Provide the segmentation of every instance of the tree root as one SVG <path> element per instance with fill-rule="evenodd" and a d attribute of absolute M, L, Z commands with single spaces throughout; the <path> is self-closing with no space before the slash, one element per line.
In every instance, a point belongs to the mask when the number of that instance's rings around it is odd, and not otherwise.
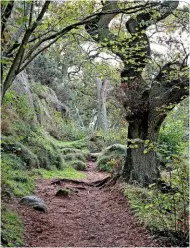
<path fill-rule="evenodd" d="M 51 186 L 52 184 L 56 184 L 60 185 L 62 183 L 71 183 L 79 185 L 79 184 L 81 185 L 93 187 L 104 188 L 104 187 L 109 185 L 113 185 L 115 184 L 117 180 L 116 177 L 113 177 L 113 179 L 110 175 L 100 180 L 95 181 L 90 183 L 83 181 L 71 179 L 63 179 L 53 180 L 55 181 L 51 182 Z"/>
<path fill-rule="evenodd" d="M 59 184 L 60 186 L 60 184 L 65 182 L 66 183 L 81 184 L 89 186 L 91 186 L 91 184 L 86 182 L 72 179 L 59 179 L 57 180 L 56 180 L 50 183 L 52 184 L 50 185 L 55 184 Z"/>
<path fill-rule="evenodd" d="M 119 178 L 119 176 L 117 175 L 115 176 L 111 176 L 113 177 L 109 176 L 111 177 L 107 180 L 103 182 L 98 186 L 100 189 L 113 186 L 116 184 Z"/>

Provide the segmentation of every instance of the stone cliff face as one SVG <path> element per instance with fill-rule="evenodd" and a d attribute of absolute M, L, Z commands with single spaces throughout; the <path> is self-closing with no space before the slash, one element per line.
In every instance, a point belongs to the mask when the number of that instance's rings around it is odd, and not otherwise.
<path fill-rule="evenodd" d="M 69 116 L 68 115 L 69 111 L 68 107 L 61 102 L 57 97 L 56 93 L 52 89 L 47 86 L 42 85 L 39 83 L 34 82 L 34 81 L 31 75 L 29 75 L 25 72 L 21 72 L 16 78 L 11 89 L 15 91 L 16 95 L 25 97 L 27 106 L 29 108 L 32 115 L 32 121 L 37 124 L 39 124 L 43 127 L 45 128 L 54 124 L 54 118 L 57 112 L 63 117 Z"/>

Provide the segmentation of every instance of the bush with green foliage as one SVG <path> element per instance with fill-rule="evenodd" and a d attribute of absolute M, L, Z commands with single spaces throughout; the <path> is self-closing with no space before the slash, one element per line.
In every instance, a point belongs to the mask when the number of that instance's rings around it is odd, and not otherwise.
<path fill-rule="evenodd" d="M 171 160 L 174 154 L 175 155 L 181 156 L 185 153 L 187 153 L 188 143 L 188 134 L 187 136 L 188 129 L 185 124 L 184 116 L 182 119 L 175 118 L 171 116 L 173 115 L 171 113 L 167 118 L 163 125 L 161 126 L 158 139 L 158 150 L 157 155 L 161 162 L 165 162 L 165 163 Z"/>
<path fill-rule="evenodd" d="M 182 245 L 187 244 L 188 240 L 189 228 L 189 181 L 188 177 L 189 173 L 188 167 L 184 160 L 176 157 L 176 158 L 172 160 L 172 165 L 173 171 L 169 166 L 168 171 L 162 172 L 161 180 L 162 184 L 156 184 L 149 185 L 149 189 L 141 188 L 137 186 L 131 185 L 126 185 L 124 193 L 128 198 L 133 210 L 138 217 L 152 232 L 157 233 L 162 233 L 166 234 L 168 242 L 174 245 Z"/>
<path fill-rule="evenodd" d="M 69 161 L 69 165 L 75 169 L 81 171 L 83 171 L 87 170 L 87 167 L 85 162 L 78 160 L 74 160 L 70 162 Z"/>
<path fill-rule="evenodd" d="M 127 126 L 123 126 L 125 127 L 121 127 L 118 129 L 111 129 L 104 135 L 105 143 L 106 146 L 112 145 L 118 143 L 124 145 L 126 145 L 127 144 L 128 130 Z"/>
<path fill-rule="evenodd" d="M 125 145 L 118 144 L 114 144 L 104 149 L 98 157 L 97 164 L 99 169 L 103 171 L 113 172 L 111 171 L 115 168 L 113 167 L 118 167 L 117 169 L 119 170 L 119 168 L 121 169 L 124 163 L 124 160 L 127 153 L 127 149 Z"/>
<path fill-rule="evenodd" d="M 72 119 L 67 118 L 63 119 L 62 116 L 62 114 L 60 112 L 56 111 L 53 116 L 54 124 L 53 126 L 48 127 L 48 131 L 52 136 L 61 141 L 74 141 L 82 139 L 86 137 L 87 133 L 88 132 L 84 129 L 77 127 L 77 126 Z"/>
<path fill-rule="evenodd" d="M 62 169 L 64 165 L 64 161 L 61 154 L 59 147 L 54 143 L 54 139 L 39 126 L 35 125 L 30 125 L 29 123 L 23 122 L 17 123 L 17 121 L 14 125 L 15 133 L 16 133 L 15 140 L 19 140 L 20 143 L 25 144 L 22 146 L 26 148 L 25 150 L 31 151 L 37 158 L 39 162 L 39 166 L 48 169 L 53 168 Z"/>
<path fill-rule="evenodd" d="M 16 196 L 24 196 L 31 193 L 33 191 L 34 187 L 34 180 L 28 175 L 29 171 L 24 168 L 25 165 L 24 165 L 22 160 L 18 159 L 18 157 L 14 156 L 12 156 L 9 154 L 2 153 L 1 173 L 2 173 L 1 181 L 2 185 L 2 198 L 4 195 L 4 193 L 8 193 L 12 194 Z"/>
<path fill-rule="evenodd" d="M 23 226 L 21 221 L 17 215 L 17 214 L 8 209 L 7 208 L 5 205 L 2 205 L 2 210 L 1 229 L 1 235 L 2 245 L 8 247 L 21 247 L 23 244 L 22 240 L 23 238 Z"/>
<path fill-rule="evenodd" d="M 63 158 L 67 164 L 77 170 L 85 170 L 87 169 L 86 164 L 89 153 L 89 151 L 87 150 L 83 150 L 75 148 L 67 147 L 63 148 L 62 147 L 61 151 L 63 155 Z"/>
<path fill-rule="evenodd" d="M 67 161 L 79 160 L 85 162 L 86 162 L 86 157 L 81 153 L 69 153 L 71 154 L 67 154 L 63 156 L 64 160 Z"/>
<path fill-rule="evenodd" d="M 6 94 L 3 101 L 3 106 L 6 108 L 10 108 L 16 112 L 22 120 L 27 121 L 33 120 L 34 116 L 34 112 L 32 111 L 32 107 L 29 107 L 29 105 L 27 101 L 27 95 L 17 95 L 16 91 L 14 90 L 9 90 Z"/>

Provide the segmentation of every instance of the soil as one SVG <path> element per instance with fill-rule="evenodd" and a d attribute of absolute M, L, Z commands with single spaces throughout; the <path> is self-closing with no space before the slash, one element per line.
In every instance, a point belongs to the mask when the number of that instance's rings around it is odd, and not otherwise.
<path fill-rule="evenodd" d="M 65 181 L 38 179 L 35 195 L 44 200 L 48 208 L 47 213 L 37 211 L 31 208 L 18 204 L 14 204 L 24 224 L 25 234 L 24 246 L 27 247 L 157 247 L 160 245 L 150 235 L 146 229 L 139 223 L 132 213 L 126 198 L 122 194 L 119 188 L 119 183 L 113 186 L 100 189 L 89 184 L 95 181 L 103 179 L 109 175 L 106 173 L 102 173 L 97 171 L 95 162 L 88 161 L 88 165 L 87 178 L 78 183 Z M 57 190 L 64 187 L 74 188 L 76 192 L 68 197 L 56 196 Z"/>

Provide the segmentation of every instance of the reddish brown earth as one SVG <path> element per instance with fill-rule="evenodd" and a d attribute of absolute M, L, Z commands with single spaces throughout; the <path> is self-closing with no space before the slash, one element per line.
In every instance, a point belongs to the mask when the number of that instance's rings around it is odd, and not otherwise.
<path fill-rule="evenodd" d="M 87 185 L 82 183 L 78 184 L 66 182 L 62 182 L 59 184 L 51 183 L 57 180 L 50 180 L 38 179 L 35 195 L 44 200 L 48 208 L 48 213 L 40 212 L 19 204 L 16 207 L 23 221 L 25 229 L 25 247 L 137 247 L 155 247 L 160 246 L 151 237 L 147 230 L 137 222 L 130 209 L 126 199 L 121 193 L 117 184 L 112 187 L 100 189 L 96 187 Z M 96 171 L 96 164 L 90 161 L 88 165 L 87 179 L 82 181 L 91 182 L 104 178 L 107 174 Z M 78 187 L 78 192 L 72 195 L 68 198 L 55 196 L 56 191 L 60 188 L 67 186 L 74 188 Z"/>

